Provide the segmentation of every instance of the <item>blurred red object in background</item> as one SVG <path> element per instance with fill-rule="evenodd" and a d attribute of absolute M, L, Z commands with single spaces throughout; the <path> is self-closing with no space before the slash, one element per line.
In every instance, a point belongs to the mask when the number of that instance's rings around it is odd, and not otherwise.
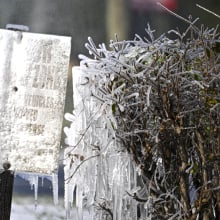
<path fill-rule="evenodd" d="M 167 8 L 171 10 L 173 10 L 177 9 L 177 0 L 160 0 L 162 1 L 158 1 Z"/>
<path fill-rule="evenodd" d="M 161 3 L 164 6 L 170 10 L 174 11 L 175 9 L 176 11 L 178 3 L 177 1 L 179 0 L 131 0 L 131 7 L 136 10 L 146 11 L 147 10 L 157 10 L 161 11 L 165 10 L 163 9 L 158 5 L 157 6 L 157 2 Z"/>

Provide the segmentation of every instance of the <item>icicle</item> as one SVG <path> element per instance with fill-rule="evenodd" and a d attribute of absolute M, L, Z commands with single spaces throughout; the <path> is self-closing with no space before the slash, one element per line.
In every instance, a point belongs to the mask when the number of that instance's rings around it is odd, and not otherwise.
<path fill-rule="evenodd" d="M 68 158 L 68 155 L 71 151 L 72 153 L 73 148 L 69 148 L 65 150 L 64 154 L 64 158 L 67 157 L 67 158 L 63 161 L 65 162 L 64 165 L 65 165 L 64 168 L 65 192 L 64 199 L 65 203 L 64 204 L 66 212 L 66 219 L 69 220 L 71 216 L 70 213 L 71 209 L 71 205 L 73 201 L 73 195 L 75 187 L 75 184 L 73 183 L 73 179 L 70 179 L 71 173 L 71 168 L 70 170 L 71 164 L 71 160 L 72 159 Z"/>
<path fill-rule="evenodd" d="M 136 170 L 131 159 L 126 152 L 120 152 L 120 146 L 116 141 L 115 129 L 117 126 L 115 119 L 111 112 L 111 105 L 104 104 L 92 96 L 90 92 L 93 84 L 84 85 L 86 74 L 80 67 L 73 67 L 73 73 L 74 110 L 74 114 L 67 114 L 65 118 L 72 122 L 70 128 L 65 128 L 66 141 L 70 146 L 65 149 L 64 155 L 65 193 L 65 205 L 67 216 L 67 220 L 71 218 L 70 208 L 74 200 L 74 191 L 75 196 L 77 215 L 73 220 L 86 220 L 84 215 L 85 209 L 89 209 L 91 219 L 96 220 L 103 220 L 107 215 L 112 216 L 114 220 L 129 220 L 137 220 L 136 207 L 136 203 L 127 195 L 126 191 L 130 191 L 136 187 Z M 89 77 L 93 78 L 96 75 L 91 71 Z"/>
<path fill-rule="evenodd" d="M 44 177 L 42 175 L 41 180 L 41 187 L 43 187 L 44 181 Z"/>
<path fill-rule="evenodd" d="M 58 205 L 59 201 L 58 196 L 58 174 L 53 173 L 52 175 L 52 179 L 53 191 L 53 196 L 54 204 L 57 205 Z"/>
<path fill-rule="evenodd" d="M 77 220 L 83 220 L 83 186 L 80 184 L 77 185 L 76 194 L 76 199 L 77 215 Z"/>
<path fill-rule="evenodd" d="M 35 204 L 35 208 L 37 208 L 38 200 L 38 182 L 39 178 L 37 174 L 29 173 L 18 173 L 20 174 L 16 174 L 18 175 L 25 180 L 28 181 L 30 185 L 32 190 L 34 190 L 34 196 Z"/>
<path fill-rule="evenodd" d="M 35 175 L 31 178 L 34 178 L 32 180 L 32 184 L 34 187 L 34 191 L 35 205 L 35 210 L 37 208 L 38 200 L 38 181 L 39 179 L 37 175 Z"/>
<path fill-rule="evenodd" d="M 52 182 L 51 183 L 53 188 L 53 196 L 54 204 L 57 205 L 58 203 L 58 174 L 55 174 L 55 173 L 51 176 L 41 174 L 29 173 L 17 173 L 15 174 L 19 176 L 23 179 L 29 182 L 30 185 L 32 190 L 34 190 L 34 196 L 35 204 L 35 208 L 37 208 L 38 200 L 38 195 L 39 179 L 40 177 L 42 179 L 41 184 L 43 188 L 43 184 L 44 178 L 48 178 L 47 179 Z"/>

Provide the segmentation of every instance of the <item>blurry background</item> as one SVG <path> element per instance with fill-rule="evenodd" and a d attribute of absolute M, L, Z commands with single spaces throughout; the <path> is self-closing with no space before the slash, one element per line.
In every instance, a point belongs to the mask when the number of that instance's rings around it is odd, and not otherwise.
<path fill-rule="evenodd" d="M 156 1 L 160 2 L 172 11 L 184 17 L 189 17 L 190 14 L 194 18 L 200 17 L 199 22 L 206 26 L 213 27 L 220 23 L 220 19 L 196 7 L 197 3 L 220 15 L 220 0 L 199 0 L 195 1 L 189 0 L 38 0 L 0 0 L 0 28 L 4 29 L 7 23 L 27 25 L 30 29 L 30 32 L 48 34 L 72 36 L 72 45 L 70 65 L 69 78 L 67 89 L 67 95 L 66 99 L 65 112 L 72 112 L 73 107 L 72 96 L 72 84 L 71 67 L 74 65 L 79 65 L 78 54 L 89 54 L 83 45 L 87 42 L 88 35 L 92 37 L 96 44 L 103 43 L 108 44 L 109 40 L 114 38 L 116 32 L 120 40 L 133 39 L 135 34 L 145 36 L 145 28 L 149 22 L 151 28 L 156 30 L 155 35 L 157 36 L 171 29 L 177 29 L 184 30 L 186 24 L 160 7 L 156 5 Z M 14 185 L 14 194 L 13 201 L 14 207 L 18 204 L 23 205 L 25 199 L 30 204 L 27 195 L 33 195 L 33 192 L 28 184 L 17 176 Z M 43 197 L 48 194 L 52 197 L 51 188 L 51 184 L 45 181 L 43 187 L 40 186 L 39 193 Z M 63 178 L 62 165 L 60 165 L 59 180 L 60 196 L 63 197 Z M 16 209 L 12 209 L 13 220 L 17 220 Z M 55 211 L 54 216 L 49 219 L 62 219 L 62 217 L 55 217 Z M 65 146 L 63 136 L 61 145 Z M 26 211 L 22 209 L 21 213 L 28 212 L 28 207 Z M 64 121 L 64 126 L 68 126 L 68 122 Z M 39 215 L 36 219 L 45 219 Z M 32 201 L 34 207 L 34 195 Z M 46 204 L 50 204 L 46 199 Z M 45 214 L 49 212 L 44 210 Z M 35 219 L 33 216 L 30 220 Z M 48 200 L 52 202 L 52 198 Z"/>
<path fill-rule="evenodd" d="M 193 18 L 200 17 L 200 22 L 210 26 L 214 26 L 219 23 L 219 19 L 211 15 L 196 7 L 196 4 L 199 4 L 219 14 L 220 14 L 220 0 L 199 0 L 195 1 L 187 0 L 64 0 L 12 0 L 0 0 L 0 28 L 5 28 L 6 24 L 10 23 L 27 25 L 32 33 L 39 33 L 65 35 L 72 36 L 72 54 L 71 58 L 74 63 L 78 62 L 77 54 L 82 53 L 87 53 L 84 47 L 85 42 L 87 42 L 87 37 L 90 36 L 98 43 L 107 42 L 117 33 L 120 39 L 129 39 L 133 38 L 135 33 L 144 35 L 144 29 L 148 22 L 156 32 L 157 36 L 171 28 L 178 28 L 182 29 L 186 24 L 168 13 L 155 4 L 159 1 L 171 10 L 184 17 L 193 16 Z"/>

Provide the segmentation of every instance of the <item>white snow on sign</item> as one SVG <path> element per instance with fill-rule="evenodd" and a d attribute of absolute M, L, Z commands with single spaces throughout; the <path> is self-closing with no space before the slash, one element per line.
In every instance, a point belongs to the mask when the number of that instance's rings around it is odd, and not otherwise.
<path fill-rule="evenodd" d="M 71 41 L 70 37 L 48 35 L 28 33 L 24 33 L 6 30 L 0 30 L 0 168 L 5 161 L 9 161 L 15 171 L 24 171 L 50 174 L 57 169 L 64 108 L 68 70 Z"/>

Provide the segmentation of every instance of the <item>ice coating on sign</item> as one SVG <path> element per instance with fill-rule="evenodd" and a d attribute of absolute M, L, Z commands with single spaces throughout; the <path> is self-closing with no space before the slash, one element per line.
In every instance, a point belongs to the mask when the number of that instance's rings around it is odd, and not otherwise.
<path fill-rule="evenodd" d="M 117 126 L 111 113 L 112 111 L 105 111 L 107 107 L 93 97 L 91 95 L 93 88 L 86 84 L 86 74 L 78 67 L 74 67 L 73 72 L 74 109 L 73 115 L 68 113 L 64 116 L 72 122 L 70 128 L 65 128 L 65 132 L 67 137 L 66 141 L 69 146 L 65 151 L 64 157 L 65 161 L 65 206 L 67 210 L 67 217 L 71 220 L 70 209 L 74 201 L 78 210 L 78 215 L 76 220 L 86 220 L 83 210 L 88 209 L 90 214 L 91 219 L 96 220 L 110 219 L 117 220 L 133 220 L 137 219 L 137 206 L 136 202 L 128 193 L 132 191 L 136 186 L 136 169 L 128 153 L 120 150 L 120 146 L 116 141 L 113 127 Z"/>
<path fill-rule="evenodd" d="M 67 78 L 70 50 L 70 37 L 66 37 L 27 33 L 21 33 L 5 30 L 0 30 L 0 125 L 0 167 L 5 160 L 10 161 L 13 170 L 51 174 L 57 169 L 61 134 L 62 128 L 63 115 Z"/>

